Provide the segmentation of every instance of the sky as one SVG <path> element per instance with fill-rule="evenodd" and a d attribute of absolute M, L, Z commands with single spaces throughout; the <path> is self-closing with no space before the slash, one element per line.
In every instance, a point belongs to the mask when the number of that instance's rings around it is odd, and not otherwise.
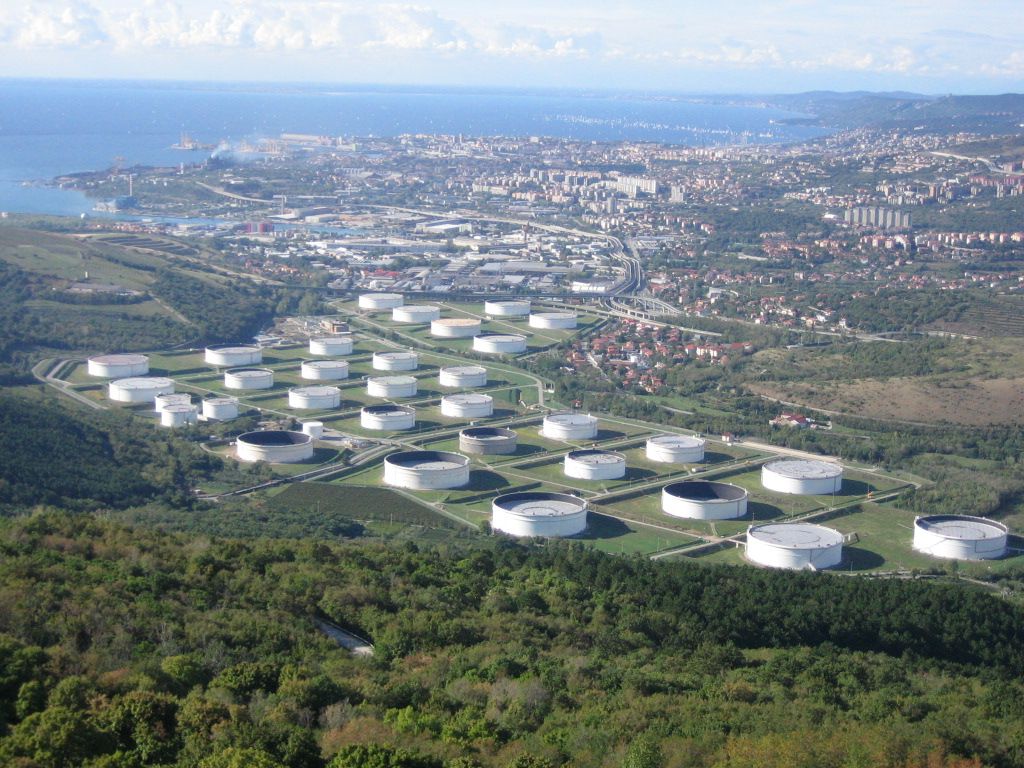
<path fill-rule="evenodd" d="M 425 0 L 414 4 L 336 0 L 22 0 L 0 15 L 0 77 L 26 77 L 413 84 L 663 90 L 691 93 L 778 93 L 818 89 L 887 91 L 906 90 L 927 93 L 994 93 L 1024 90 L 1024 0 L 762 0 L 586 0 Z"/>

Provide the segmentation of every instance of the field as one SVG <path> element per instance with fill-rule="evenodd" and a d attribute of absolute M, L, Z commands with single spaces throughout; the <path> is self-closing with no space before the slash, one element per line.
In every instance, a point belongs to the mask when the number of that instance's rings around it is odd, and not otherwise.
<path fill-rule="evenodd" d="M 423 505 L 399 493 L 385 488 L 363 487 L 346 487 L 324 483 L 302 482 L 287 486 L 283 491 L 270 498 L 268 505 L 272 510 L 307 511 L 323 509 L 361 523 L 378 522 L 392 524 L 408 524 L 431 528 L 459 529 L 459 525 L 452 520 L 436 514 Z"/>

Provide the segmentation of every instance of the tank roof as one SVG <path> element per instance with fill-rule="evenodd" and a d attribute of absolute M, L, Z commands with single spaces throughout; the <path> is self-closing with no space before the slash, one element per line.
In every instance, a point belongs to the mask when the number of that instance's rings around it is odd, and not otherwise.
<path fill-rule="evenodd" d="M 567 454 L 567 458 L 587 464 L 593 465 L 619 463 L 625 461 L 625 457 L 619 453 L 597 449 L 584 449 L 571 451 Z"/>
<path fill-rule="evenodd" d="M 111 382 L 111 386 L 127 389 L 144 389 L 158 387 L 172 386 L 174 382 L 172 379 L 164 377 L 131 377 L 129 378 L 119 379 Z"/>
<path fill-rule="evenodd" d="M 489 395 L 477 393 L 458 393 L 460 394 L 444 395 L 442 400 L 450 403 L 469 404 L 482 404 L 492 402 L 493 398 Z"/>
<path fill-rule="evenodd" d="M 493 504 L 506 512 L 524 517 L 539 518 L 562 517 L 572 515 L 586 509 L 586 501 L 577 497 L 567 494 L 547 492 L 521 492 L 502 495 L 495 498 Z"/>
<path fill-rule="evenodd" d="M 514 430 L 498 427 L 471 427 L 461 431 L 459 436 L 464 436 L 471 439 L 481 441 L 503 441 L 518 437 Z"/>
<path fill-rule="evenodd" d="M 314 360 L 312 361 L 303 361 L 302 365 L 318 369 L 323 369 L 346 368 L 350 365 L 347 361 L 337 360 Z"/>
<path fill-rule="evenodd" d="M 310 442 L 312 438 L 302 432 L 281 430 L 265 430 L 244 433 L 236 438 L 236 441 L 258 446 L 277 446 L 298 445 Z"/>
<path fill-rule="evenodd" d="M 392 454 L 386 457 L 385 461 L 393 465 L 416 470 L 447 470 L 467 466 L 469 462 L 469 458 L 458 453 L 442 451 L 404 451 Z"/>
<path fill-rule="evenodd" d="M 749 527 L 747 533 L 748 538 L 754 538 L 771 545 L 784 549 L 821 549 L 833 547 L 842 544 L 843 536 L 838 531 L 819 525 L 808 523 L 769 523 Z"/>
<path fill-rule="evenodd" d="M 481 323 L 480 319 L 470 318 L 442 318 L 431 321 L 444 326 L 462 326 L 477 325 Z"/>
<path fill-rule="evenodd" d="M 361 410 L 367 413 L 379 415 L 403 413 L 404 414 L 415 413 L 414 409 L 410 407 L 392 404 L 382 404 L 378 405 L 372 405 L 366 406 Z"/>
<path fill-rule="evenodd" d="M 406 385 L 417 381 L 415 377 L 406 375 L 397 375 L 393 376 L 376 376 L 368 377 L 366 381 L 381 384 L 401 385 Z"/>
<path fill-rule="evenodd" d="M 562 424 L 577 425 L 590 424 L 597 421 L 597 418 L 589 414 L 571 413 L 553 413 L 544 417 L 545 421 Z"/>
<path fill-rule="evenodd" d="M 247 352 L 259 350 L 261 346 L 253 344 L 232 343 L 230 344 L 220 344 L 207 346 L 205 349 L 211 351 L 220 351 L 224 352 L 237 351 L 245 351 Z"/>
<path fill-rule="evenodd" d="M 698 501 L 735 501 L 747 497 L 748 493 L 744 488 L 729 483 L 693 480 L 672 483 L 663 487 L 664 492 L 676 498 Z"/>
<path fill-rule="evenodd" d="M 148 361 L 148 357 L 142 354 L 128 353 L 119 353 L 115 354 L 107 354 L 90 357 L 88 361 L 102 364 L 115 365 L 119 365 L 140 364 Z"/>
<path fill-rule="evenodd" d="M 947 515 L 936 515 L 916 518 L 914 525 L 946 538 L 962 540 L 980 540 L 1003 537 L 1007 535 L 1009 529 L 1004 524 L 984 518 L 969 516 Z"/>
<path fill-rule="evenodd" d="M 526 336 L 515 334 L 487 333 L 489 334 L 483 334 L 477 337 L 478 339 L 490 341 L 515 341 L 526 340 Z"/>
<path fill-rule="evenodd" d="M 377 352 L 373 356 L 381 359 L 407 359 L 418 356 L 416 352 L 408 351 L 391 351 L 389 352 Z"/>
<path fill-rule="evenodd" d="M 665 434 L 649 438 L 647 442 L 666 447 L 698 447 L 703 445 L 707 442 L 700 437 L 674 434 Z"/>
<path fill-rule="evenodd" d="M 839 476 L 843 471 L 841 466 L 832 462 L 812 460 L 792 459 L 767 462 L 764 467 L 768 470 L 783 477 L 798 479 L 814 479 L 833 478 Z"/>
<path fill-rule="evenodd" d="M 249 377 L 253 377 L 257 375 L 273 374 L 272 370 L 268 368 L 261 368 L 240 367 L 236 368 L 230 368 L 226 370 L 227 374 L 235 376 Z"/>
<path fill-rule="evenodd" d="M 306 386 L 291 388 L 289 392 L 301 395 L 311 396 L 313 397 L 340 394 L 340 388 L 332 386 L 315 386 Z"/>
<path fill-rule="evenodd" d="M 485 367 L 476 365 L 459 365 L 457 366 L 450 366 L 441 368 L 441 371 L 450 374 L 465 374 L 465 375 L 486 373 L 487 369 Z"/>

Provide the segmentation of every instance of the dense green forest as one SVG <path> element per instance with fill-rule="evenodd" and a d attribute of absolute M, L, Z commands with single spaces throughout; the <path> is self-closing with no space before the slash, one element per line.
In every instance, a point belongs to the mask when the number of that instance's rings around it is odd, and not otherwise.
<path fill-rule="evenodd" d="M 1024 611 L 969 588 L 618 559 L 563 542 L 530 547 L 497 540 L 438 549 L 288 540 L 241 542 L 132 530 L 94 519 L 50 514 L 0 522 L 0 763 L 15 766 L 140 766 L 451 767 L 628 766 L 632 768 L 703 766 L 912 767 L 1024 765 Z M 376 643 L 373 658 L 350 656 L 314 627 L 317 615 L 366 634 Z"/>

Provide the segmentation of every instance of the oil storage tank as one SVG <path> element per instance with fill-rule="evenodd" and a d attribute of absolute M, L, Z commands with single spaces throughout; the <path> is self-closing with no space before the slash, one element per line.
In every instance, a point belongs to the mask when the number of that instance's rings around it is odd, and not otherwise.
<path fill-rule="evenodd" d="M 351 354 L 354 348 L 354 337 L 350 334 L 343 334 L 343 335 L 319 337 L 310 339 L 309 344 L 309 353 L 313 355 L 322 356 L 343 356 Z"/>
<path fill-rule="evenodd" d="M 224 388 L 235 390 L 258 390 L 269 389 L 274 386 L 274 375 L 272 370 L 263 368 L 232 368 L 224 372 Z"/>
<path fill-rule="evenodd" d="M 372 362 L 372 366 L 375 370 L 392 371 L 406 371 L 415 370 L 418 366 L 418 357 L 417 353 L 410 351 L 394 351 L 392 352 L 377 352 L 373 354 Z"/>
<path fill-rule="evenodd" d="M 295 463 L 307 460 L 314 455 L 314 442 L 312 437 L 301 432 L 280 430 L 263 430 L 244 433 L 235 440 L 236 455 L 239 460 L 245 462 L 265 461 L 271 463 Z"/>
<path fill-rule="evenodd" d="M 323 436 L 324 430 L 324 424 L 320 421 L 307 421 L 302 423 L 301 430 L 304 434 L 308 435 L 314 439 L 319 439 Z"/>
<path fill-rule="evenodd" d="M 475 393 L 460 393 L 443 396 L 440 405 L 442 414 L 447 417 L 456 418 L 479 418 L 491 416 L 493 412 L 493 399 L 490 395 Z"/>
<path fill-rule="evenodd" d="M 768 523 L 748 527 L 746 539 L 746 558 L 754 563 L 772 568 L 821 570 L 839 565 L 842 559 L 843 537 L 837 530 L 810 523 Z"/>
<path fill-rule="evenodd" d="M 913 548 L 922 553 L 939 558 L 962 560 L 978 560 L 997 559 L 1006 555 L 1009 530 L 1004 524 L 981 517 L 961 515 L 933 515 L 916 517 L 914 524 Z"/>
<path fill-rule="evenodd" d="M 360 309 L 375 311 L 391 309 L 404 305 L 404 298 L 402 294 L 396 293 L 367 293 L 361 294 L 358 298 L 358 305 Z"/>
<path fill-rule="evenodd" d="M 111 381 L 108 385 L 108 396 L 112 401 L 127 403 L 141 403 L 154 402 L 157 395 L 173 393 L 176 385 L 173 380 L 163 377 L 132 377 Z"/>
<path fill-rule="evenodd" d="M 228 344 L 206 347 L 204 354 L 204 359 L 207 364 L 218 367 L 234 367 L 254 365 L 262 363 L 262 348 L 253 345 Z"/>
<path fill-rule="evenodd" d="M 492 530 L 520 537 L 561 537 L 577 535 L 587 528 L 587 504 L 585 500 L 569 494 L 538 491 L 528 491 L 501 495 L 493 499 L 491 524 Z"/>
<path fill-rule="evenodd" d="M 488 379 L 487 369 L 481 366 L 473 365 L 465 365 L 463 366 L 454 366 L 442 367 L 439 372 L 439 383 L 441 387 L 456 388 L 472 388 L 486 386 Z"/>
<path fill-rule="evenodd" d="M 698 463 L 704 460 L 706 441 L 701 438 L 689 436 L 672 434 L 667 434 L 649 438 L 646 442 L 645 449 L 646 458 L 651 461 L 662 463 Z"/>
<path fill-rule="evenodd" d="M 610 480 L 623 478 L 626 473 L 627 465 L 625 456 L 616 452 L 592 449 L 570 451 L 564 458 L 564 474 L 568 477 L 587 480 Z"/>
<path fill-rule="evenodd" d="M 167 393 L 158 395 L 154 399 L 154 409 L 157 413 L 161 413 L 168 405 L 191 405 L 191 395 L 187 393 Z"/>
<path fill-rule="evenodd" d="M 827 495 L 840 491 L 842 484 L 843 470 L 841 466 L 832 462 L 813 460 L 788 459 L 769 462 L 762 466 L 761 481 L 765 489 L 780 493 L 804 495 Z"/>
<path fill-rule="evenodd" d="M 90 376 L 108 378 L 126 378 L 144 376 L 149 373 L 149 358 L 141 354 L 110 354 L 91 357 L 87 359 L 87 371 Z"/>
<path fill-rule="evenodd" d="M 520 353 L 525 351 L 527 347 L 527 337 L 516 334 L 484 334 L 473 337 L 473 351 L 485 354 L 499 354 L 503 355 Z"/>
<path fill-rule="evenodd" d="M 722 520 L 739 518 L 746 515 L 749 495 L 748 490 L 736 485 L 722 482 L 691 480 L 668 484 L 662 490 L 662 509 L 665 513 L 674 517 L 705 520 Z"/>
<path fill-rule="evenodd" d="M 336 408 L 340 405 L 341 397 L 341 392 L 339 388 L 331 386 L 308 386 L 292 388 L 288 391 L 289 407 L 295 409 L 312 409 L 319 410 Z"/>
<path fill-rule="evenodd" d="M 392 308 L 392 320 L 399 323 L 414 324 L 427 323 L 440 318 L 441 311 L 440 307 L 433 305 L 402 305 L 404 306 Z"/>
<path fill-rule="evenodd" d="M 418 450 L 393 453 L 384 459 L 384 484 L 402 488 L 418 490 L 459 488 L 468 484 L 470 477 L 469 459 L 461 454 L 443 451 Z"/>
<path fill-rule="evenodd" d="M 388 404 L 367 406 L 361 409 L 360 416 L 360 424 L 364 429 L 390 431 L 398 431 L 410 429 L 415 426 L 415 409 L 411 407 Z"/>
<path fill-rule="evenodd" d="M 531 306 L 530 300 L 494 300 L 492 301 L 485 301 L 484 310 L 484 314 L 496 317 L 525 317 L 530 314 Z"/>
<path fill-rule="evenodd" d="M 516 452 L 518 437 L 516 432 L 510 429 L 497 427 L 469 427 L 459 432 L 459 448 L 464 452 L 477 455 L 508 455 Z"/>
<path fill-rule="evenodd" d="M 237 398 L 231 397 L 212 397 L 202 400 L 202 414 L 204 419 L 208 420 L 227 421 L 236 418 L 239 414 L 239 402 Z"/>
<path fill-rule="evenodd" d="M 441 318 L 431 322 L 430 332 L 433 337 L 440 338 L 467 338 L 474 337 L 480 333 L 482 325 L 480 320 L 471 318 Z"/>
<path fill-rule="evenodd" d="M 300 377 L 306 380 L 343 380 L 349 377 L 349 365 L 348 361 L 332 360 L 319 360 L 315 361 L 303 361 L 300 367 Z"/>
<path fill-rule="evenodd" d="M 574 329 L 577 327 L 578 319 L 576 312 L 548 312 L 534 313 L 530 314 L 528 323 L 531 328 L 555 330 Z"/>
<path fill-rule="evenodd" d="M 162 427 L 178 428 L 196 424 L 198 419 L 198 413 L 196 407 L 190 404 L 178 403 L 166 405 L 160 413 Z"/>
<path fill-rule="evenodd" d="M 367 378 L 367 394 L 374 397 L 391 398 L 411 397 L 417 394 L 418 384 L 416 379 L 411 376 L 380 376 Z"/>
<path fill-rule="evenodd" d="M 598 433 L 598 419 L 588 414 L 572 413 L 566 412 L 562 413 L 551 413 L 544 417 L 541 432 L 542 437 L 557 440 L 582 440 L 595 438 Z"/>

